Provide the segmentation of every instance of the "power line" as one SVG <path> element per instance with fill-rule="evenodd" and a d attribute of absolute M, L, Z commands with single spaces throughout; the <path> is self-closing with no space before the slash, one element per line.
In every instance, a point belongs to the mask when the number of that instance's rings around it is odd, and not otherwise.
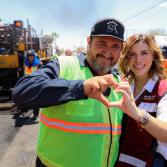
<path fill-rule="evenodd" d="M 154 19 L 154 16 L 158 16 L 158 15 L 163 13 L 166 12 L 167 12 L 167 10 L 166 9 L 159 11 L 151 15 L 145 17 L 144 19 L 150 18 L 149 19 L 148 21 L 152 21 L 150 20 Z M 141 18 L 137 20 L 143 19 L 144 18 Z M 136 19 L 133 23 L 137 21 Z M 165 18 L 164 17 L 164 19 L 165 19 Z"/>
<path fill-rule="evenodd" d="M 167 2 L 167 0 L 162 0 L 164 1 L 161 1 L 147 8 L 142 10 L 135 14 L 124 20 L 124 22 L 126 22 L 144 13 L 147 12 L 147 11 L 152 9 L 161 4 L 165 2 Z"/>

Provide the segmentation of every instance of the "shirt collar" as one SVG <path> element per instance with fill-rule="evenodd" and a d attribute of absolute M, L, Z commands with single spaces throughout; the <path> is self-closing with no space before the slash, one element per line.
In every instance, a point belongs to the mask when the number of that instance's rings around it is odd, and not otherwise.
<path fill-rule="evenodd" d="M 145 89 L 149 92 L 151 93 L 158 79 L 158 76 L 156 75 L 151 78 L 149 80 L 145 86 Z"/>
<path fill-rule="evenodd" d="M 144 90 L 144 89 L 148 91 L 150 93 L 151 93 L 155 85 L 158 80 L 159 77 L 156 75 L 153 76 L 153 77 L 149 79 L 145 85 L 142 90 Z M 131 87 L 134 92 L 134 82 L 133 80 Z"/>

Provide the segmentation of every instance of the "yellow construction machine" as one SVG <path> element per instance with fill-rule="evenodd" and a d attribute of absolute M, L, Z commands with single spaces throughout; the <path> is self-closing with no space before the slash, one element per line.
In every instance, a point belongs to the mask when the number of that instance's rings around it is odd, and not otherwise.
<path fill-rule="evenodd" d="M 0 24 L 0 97 L 2 93 L 4 95 L 4 91 L 9 93 L 10 94 L 12 89 L 20 77 L 24 75 L 24 64 L 25 54 L 28 49 L 34 49 L 37 53 L 39 50 L 39 38 L 34 35 L 30 26 L 24 28 L 23 21 L 19 20 L 15 20 L 12 24 Z"/>

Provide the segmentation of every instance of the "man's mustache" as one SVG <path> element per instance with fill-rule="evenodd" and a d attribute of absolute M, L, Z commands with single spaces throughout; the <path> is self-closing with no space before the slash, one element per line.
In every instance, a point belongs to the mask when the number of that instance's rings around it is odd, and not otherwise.
<path fill-rule="evenodd" d="M 96 54 L 96 57 L 106 57 L 102 54 L 98 54 L 100 53 Z"/>
<path fill-rule="evenodd" d="M 100 57 L 108 59 L 111 61 L 113 60 L 113 57 L 108 58 L 103 55 L 104 54 L 98 53 L 97 52 L 96 57 Z"/>

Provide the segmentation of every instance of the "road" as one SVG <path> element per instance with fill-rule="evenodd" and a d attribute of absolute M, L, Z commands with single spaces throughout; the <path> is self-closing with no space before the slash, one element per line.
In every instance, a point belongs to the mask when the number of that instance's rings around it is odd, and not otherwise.
<path fill-rule="evenodd" d="M 18 115 L 15 113 L 11 112 L 11 110 L 4 110 L 0 109 L 0 167 L 34 167 L 36 155 L 35 150 L 37 139 L 38 128 L 39 126 L 38 120 L 35 120 L 35 121 L 31 119 L 32 114 L 32 110 L 28 112 L 23 115 Z"/>

